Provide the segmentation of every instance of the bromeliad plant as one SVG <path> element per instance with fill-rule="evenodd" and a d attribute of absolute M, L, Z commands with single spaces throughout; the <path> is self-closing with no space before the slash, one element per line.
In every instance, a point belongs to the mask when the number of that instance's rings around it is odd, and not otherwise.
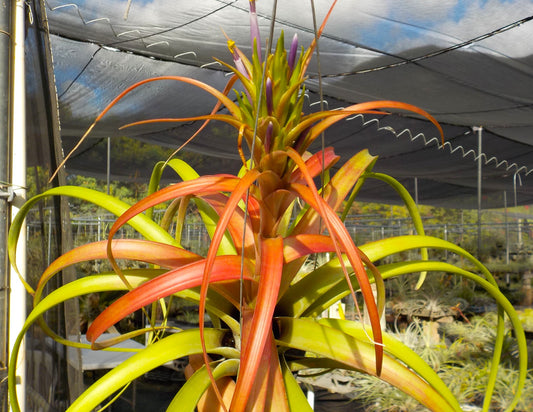
<path fill-rule="evenodd" d="M 75 196 L 95 203 L 118 215 L 106 241 L 91 243 L 68 252 L 51 264 L 35 287 L 25 284 L 35 304 L 18 338 L 10 365 L 15 365 L 21 340 L 30 326 L 37 321 L 45 332 L 64 345 L 86 347 L 56 335 L 41 317 L 50 308 L 66 300 L 89 293 L 120 290 L 126 292 L 93 322 L 86 335 L 93 349 L 112 350 L 117 342 L 150 332 L 152 337 L 143 349 L 93 384 L 70 406 L 71 411 L 90 411 L 147 371 L 178 358 L 189 357 L 188 380 L 173 399 L 167 410 L 216 410 L 240 411 L 302 411 L 311 410 L 294 374 L 309 368 L 341 368 L 365 372 L 386 380 L 434 411 L 459 411 L 460 405 L 434 371 L 414 352 L 382 331 L 380 319 L 384 306 L 384 279 L 403 274 L 445 270 L 474 280 L 494 297 L 500 306 L 498 335 L 485 405 L 488 411 L 504 334 L 504 312 L 509 317 L 517 339 L 521 360 L 513 407 L 519 399 L 527 371 L 525 336 L 514 310 L 483 265 L 458 246 L 425 235 L 413 201 L 405 189 L 391 177 L 372 172 L 376 158 L 363 150 L 333 172 L 333 167 L 339 159 L 331 147 L 309 154 L 309 147 L 328 127 L 355 113 L 375 113 L 386 108 L 412 111 L 429 119 L 440 130 L 438 123 L 425 111 L 405 103 L 381 101 L 358 104 L 340 110 L 303 114 L 305 74 L 316 44 L 301 52 L 295 36 L 287 54 L 282 34 L 274 51 L 261 58 L 254 2 L 250 0 L 254 49 L 251 61 L 229 40 L 234 67 L 223 63 L 234 75 L 223 93 L 194 79 L 172 76 L 152 78 L 131 86 L 115 99 L 94 122 L 98 122 L 112 106 L 132 90 L 149 82 L 174 80 L 194 85 L 215 96 L 220 101 L 211 114 L 194 118 L 154 119 L 138 122 L 225 121 L 238 131 L 236 144 L 244 165 L 239 176 L 224 174 L 199 176 L 185 162 L 175 159 L 156 165 L 150 185 L 150 194 L 131 207 L 107 195 L 78 187 L 56 187 L 28 201 L 12 224 L 9 248 L 12 263 L 16 263 L 15 248 L 21 225 L 28 210 L 43 197 L 55 195 Z M 381 179 L 394 187 L 408 207 L 419 235 L 386 239 L 356 247 L 338 214 L 342 208 L 347 211 L 367 178 Z M 166 326 L 150 319 L 152 325 L 107 341 L 97 340 L 109 328 L 133 312 L 151 305 L 160 305 L 164 314 L 169 296 L 179 296 L 199 303 L 200 327 L 163 336 Z M 187 208 L 191 202 L 197 207 L 212 238 L 206 257 L 181 248 L 180 236 Z M 93 259 L 110 259 L 114 272 L 98 273 L 67 283 L 44 297 L 43 291 L 49 280 L 64 268 Z M 341 298 L 361 292 L 369 322 L 318 318 L 322 312 Z M 429 260 L 427 250 L 433 248 L 450 250 L 466 258 L 478 269 L 478 274 L 441 262 Z M 375 266 L 374 262 L 410 249 L 420 249 L 421 260 Z M 159 180 L 164 167 L 172 167 L 183 181 L 159 190 Z M 144 239 L 113 239 L 118 230 L 127 223 L 136 229 Z M 330 253 L 334 258 L 303 273 L 301 269 L 308 260 L 320 253 Z M 170 201 L 161 223 L 152 220 L 151 208 Z M 16 375 L 12 366 L 9 377 L 12 409 L 18 410 L 15 386 Z M 120 261 L 145 261 L 151 267 L 142 269 L 122 269 Z M 236 80 L 241 82 L 244 92 L 237 92 L 236 103 L 227 97 Z M 207 312 L 215 327 L 203 326 Z M 220 105 L 225 107 L 227 114 L 217 112 Z M 168 229 L 176 222 L 175 236 Z M 251 156 L 246 159 L 243 141 Z M 318 178 L 322 183 L 320 189 L 314 184 Z M 295 204 L 305 204 L 298 212 Z"/>

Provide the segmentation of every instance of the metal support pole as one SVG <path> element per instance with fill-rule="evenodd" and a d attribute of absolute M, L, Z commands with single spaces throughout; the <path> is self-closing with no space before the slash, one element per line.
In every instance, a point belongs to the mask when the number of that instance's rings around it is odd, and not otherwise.
<path fill-rule="evenodd" d="M 514 207 L 516 211 L 517 205 L 517 178 L 519 179 L 521 184 L 520 175 L 516 172 L 513 177 L 513 181 L 514 201 Z M 520 219 L 517 219 L 517 232 L 518 236 L 517 241 L 517 246 L 521 248 L 520 223 Z"/>
<path fill-rule="evenodd" d="M 109 136 L 107 139 L 107 160 L 106 175 L 107 193 L 109 196 L 110 192 L 110 173 L 111 153 L 111 140 Z"/>
<path fill-rule="evenodd" d="M 12 84 L 11 114 L 12 118 L 11 125 L 12 158 L 11 171 L 11 184 L 15 191 L 16 198 L 11 207 L 11 214 L 13 218 L 18 212 L 19 206 L 18 200 L 25 200 L 26 190 L 26 120 L 25 60 L 24 53 L 26 8 L 24 0 L 17 0 L 14 4 L 13 14 L 12 63 Z M 25 321 L 26 313 L 26 291 L 12 269 L 10 275 L 10 287 L 9 348 L 11 349 Z M 25 345 L 21 345 L 20 351 L 21 355 L 16 365 L 17 384 L 16 388 L 21 410 L 26 410 L 25 403 L 26 376 Z M 22 226 L 17 249 L 17 265 L 21 276 L 26 277 L 26 228 Z"/>
<path fill-rule="evenodd" d="M 53 225 L 52 218 L 52 214 L 53 216 L 52 210 L 49 211 L 48 222 L 48 237 L 47 241 L 48 241 L 47 259 L 46 261 L 48 266 L 51 264 L 52 260 L 52 223 Z"/>
<path fill-rule="evenodd" d="M 482 160 L 483 162 L 482 153 L 482 127 L 474 127 L 473 129 L 478 135 L 478 162 L 477 185 L 477 230 L 478 234 L 477 251 L 478 258 L 480 258 L 481 250 L 481 217 L 482 183 Z"/>
<path fill-rule="evenodd" d="M 414 179 L 414 185 L 415 199 L 415 203 L 418 207 L 418 179 L 416 176 Z"/>
<path fill-rule="evenodd" d="M 418 192 L 418 179 L 416 176 L 414 179 L 414 188 L 415 200 L 415 204 L 418 210 L 419 201 Z M 411 250 L 409 253 L 410 256 L 415 251 Z"/>
<path fill-rule="evenodd" d="M 506 249 L 506 253 L 505 262 L 507 264 L 509 264 L 510 251 L 509 248 L 509 235 L 508 214 L 507 197 L 507 193 L 505 190 L 503 194 L 504 203 L 504 207 L 505 227 Z"/>
<path fill-rule="evenodd" d="M 0 192 L 9 193 L 11 153 L 10 136 L 10 81 L 11 25 L 11 1 L 7 0 L 0 9 L 0 125 Z M 7 243 L 9 220 L 9 210 L 8 199 L 7 195 L 0 197 L 0 313 L 0 362 L 3 367 L 0 371 L 0 394 L 4 394 L 0 399 L 0 411 L 7 411 L 7 371 L 4 366 L 8 364 L 8 352 L 9 278 L 8 274 L 9 270 Z"/>

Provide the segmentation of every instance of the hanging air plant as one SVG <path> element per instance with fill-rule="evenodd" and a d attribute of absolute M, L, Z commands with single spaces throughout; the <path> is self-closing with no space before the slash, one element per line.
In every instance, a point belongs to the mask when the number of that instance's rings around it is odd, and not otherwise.
<path fill-rule="evenodd" d="M 35 321 L 57 342 L 77 347 L 86 347 L 56 335 L 43 321 L 42 315 L 50 308 L 66 300 L 90 293 L 122 290 L 125 294 L 107 307 L 90 326 L 86 335 L 93 349 L 106 350 L 121 341 L 153 331 L 155 337 L 140 351 L 92 385 L 70 406 L 71 411 L 89 411 L 141 375 L 172 360 L 189 356 L 189 378 L 170 404 L 168 410 L 216 410 L 214 404 L 205 405 L 206 392 L 211 392 L 223 411 L 302 411 L 311 410 L 294 374 L 309 368 L 339 368 L 361 371 L 387 381 L 434 411 L 460 411 L 460 405 L 436 374 L 418 355 L 382 331 L 380 320 L 384 307 L 384 279 L 408 273 L 443 271 L 461 275 L 483 286 L 501 306 L 497 342 L 503 340 L 505 311 L 515 331 L 521 357 L 520 375 L 515 390 L 515 405 L 520 396 L 526 373 L 526 349 L 523 330 L 512 306 L 500 292 L 491 274 L 465 250 L 445 241 L 425 235 L 413 201 L 405 189 L 392 178 L 372 171 L 376 158 L 363 150 L 333 172 L 339 158 L 331 147 L 312 154 L 308 148 L 329 127 L 355 113 L 381 113 L 385 109 L 403 109 L 425 117 L 441 130 L 437 122 L 425 111 L 403 102 L 381 101 L 358 104 L 339 110 L 303 114 L 306 71 L 316 45 L 314 41 L 307 50 L 299 50 L 297 37 L 293 38 L 287 54 L 282 33 L 275 48 L 262 58 L 254 1 L 250 1 L 254 56 L 249 60 L 230 39 L 228 43 L 235 66 L 220 62 L 234 74 L 224 92 L 193 79 L 174 76 L 151 78 L 130 87 L 115 99 L 94 122 L 98 122 L 120 99 L 148 82 L 179 81 L 198 87 L 218 98 L 218 105 L 210 114 L 193 118 L 149 119 L 125 127 L 148 122 L 222 121 L 236 128 L 236 147 L 244 164 L 239 176 L 224 174 L 201 176 L 177 158 L 155 166 L 149 195 L 131 207 L 108 195 L 77 187 L 57 187 L 29 200 L 13 223 L 9 244 L 11 261 L 16 263 L 15 248 L 20 228 L 28 210 L 43 197 L 55 195 L 75 196 L 94 203 L 118 215 L 106 241 L 85 244 L 64 254 L 49 266 L 36 286 L 26 285 L 35 304 L 17 341 L 10 365 L 15 365 L 21 340 Z M 390 238 L 357 247 L 338 214 L 342 208 L 349 208 L 363 182 L 370 178 L 382 179 L 396 189 L 411 213 L 418 235 Z M 171 295 L 198 302 L 200 327 L 159 338 L 155 332 L 166 329 L 152 318 L 151 325 L 106 342 L 97 340 L 106 330 L 136 310 L 163 303 Z M 190 202 L 198 209 L 212 239 L 205 257 L 188 251 L 180 245 L 181 229 Z M 92 259 L 110 259 L 114 272 L 93 274 L 64 285 L 45 296 L 43 292 L 49 280 L 64 268 Z M 354 321 L 319 318 L 320 313 L 349 294 L 357 303 L 356 292 L 361 292 L 368 317 L 368 326 L 360 318 Z M 465 257 L 479 273 L 473 273 L 446 263 L 429 260 L 427 249 L 446 249 Z M 420 250 L 423 259 L 376 266 L 375 261 L 413 249 Z M 182 181 L 158 190 L 160 174 L 166 166 L 176 171 Z M 144 240 L 113 239 L 119 229 L 127 224 L 135 228 Z M 496 344 L 492 372 L 487 387 L 487 409 L 502 348 Z M 151 219 L 151 207 L 171 202 L 161 225 Z M 320 253 L 330 253 L 331 260 L 302 272 L 305 262 Z M 149 269 L 120 269 L 120 260 L 134 260 L 149 263 Z M 12 409 L 18 410 L 13 367 L 9 379 Z M 227 96 L 236 80 L 244 86 L 234 101 Z M 176 220 L 178 229 L 174 237 L 168 230 L 168 221 Z M 207 312 L 215 327 L 203 325 Z M 319 189 L 314 183 L 319 177 L 323 182 Z M 217 112 L 222 105 L 228 114 Z M 295 205 L 304 204 L 298 214 Z"/>

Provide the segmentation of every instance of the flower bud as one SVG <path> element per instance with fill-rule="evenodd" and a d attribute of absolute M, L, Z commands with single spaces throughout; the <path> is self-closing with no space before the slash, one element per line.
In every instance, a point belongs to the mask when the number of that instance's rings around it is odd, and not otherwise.
<path fill-rule="evenodd" d="M 292 40 L 289 52 L 288 59 L 288 65 L 290 69 L 291 75 L 294 68 L 295 63 L 296 59 L 296 55 L 298 50 L 298 37 L 296 33 L 295 33 Z"/>
<path fill-rule="evenodd" d="M 265 135 L 264 144 L 264 148 L 266 153 L 270 152 L 272 144 L 273 126 L 273 125 L 272 121 L 270 121 L 267 127 L 267 129 Z"/>
<path fill-rule="evenodd" d="M 259 62 L 263 61 L 262 60 L 261 47 L 261 41 L 258 21 L 257 17 L 255 0 L 249 0 L 250 10 L 250 29 L 251 43 L 254 48 L 254 42 L 255 40 L 255 45 Z"/>
<path fill-rule="evenodd" d="M 265 93 L 267 109 L 268 115 L 272 115 L 273 109 L 273 98 L 272 81 L 270 77 L 267 77 L 266 82 L 266 88 Z"/>
<path fill-rule="evenodd" d="M 228 48 L 233 58 L 235 66 L 236 69 L 247 78 L 248 78 L 249 80 L 250 76 L 239 54 L 237 53 L 235 43 L 233 40 L 228 40 Z"/>

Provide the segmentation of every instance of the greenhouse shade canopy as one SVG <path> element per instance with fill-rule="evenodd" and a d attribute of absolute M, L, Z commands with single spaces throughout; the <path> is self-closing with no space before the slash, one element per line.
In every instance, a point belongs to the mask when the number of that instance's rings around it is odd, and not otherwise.
<path fill-rule="evenodd" d="M 407 113 L 353 116 L 327 132 L 324 139 L 345 159 L 365 147 L 379 157 L 374 171 L 389 173 L 402 181 L 421 203 L 457 207 L 477 207 L 477 185 L 481 182 L 484 207 L 503 207 L 503 192 L 507 192 L 510 205 L 533 203 L 533 31 L 533 3 L 529 0 L 418 1 L 366 0 L 338 0 L 319 43 L 319 59 L 313 59 L 307 82 L 306 112 L 320 109 L 320 87 L 325 108 L 334 109 L 369 100 L 397 100 L 416 105 L 429 112 L 443 125 L 446 143 L 442 145 L 436 128 L 428 122 Z M 72 147 L 103 108 L 126 87 L 151 76 L 172 75 L 189 76 L 222 90 L 228 79 L 227 72 L 213 57 L 231 62 L 223 30 L 250 57 L 249 4 L 247 0 L 211 0 L 195 1 L 173 0 L 98 0 L 69 2 L 46 0 L 44 8 L 48 18 L 60 112 L 62 139 L 67 150 Z M 144 86 L 131 94 L 108 113 L 93 131 L 86 143 L 67 164 L 67 170 L 87 174 L 104 174 L 106 161 L 87 161 L 86 155 L 107 137 L 129 136 L 147 142 L 176 148 L 195 132 L 200 123 L 160 123 L 119 130 L 120 126 L 133 121 L 158 117 L 186 117 L 207 114 L 216 103 L 212 97 L 199 89 L 178 82 L 162 81 Z M 189 150 L 214 158 L 195 165 L 203 172 L 235 172 L 240 164 L 236 148 L 236 131 L 214 123 L 188 146 Z M 277 2 L 274 41 L 284 32 L 287 46 L 294 33 L 298 34 L 300 44 L 307 48 L 314 37 L 312 2 L 301 0 L 281 0 Z M 273 0 L 257 0 L 257 8 L 263 44 L 269 36 L 273 10 Z M 373 182 L 361 194 L 363 199 L 386 202 L 394 201 L 396 193 Z M 111 163 L 112 178 L 123 179 L 148 175 L 148 165 L 115 167 Z M 314 1 L 317 24 L 321 22 L 332 1 Z"/>

